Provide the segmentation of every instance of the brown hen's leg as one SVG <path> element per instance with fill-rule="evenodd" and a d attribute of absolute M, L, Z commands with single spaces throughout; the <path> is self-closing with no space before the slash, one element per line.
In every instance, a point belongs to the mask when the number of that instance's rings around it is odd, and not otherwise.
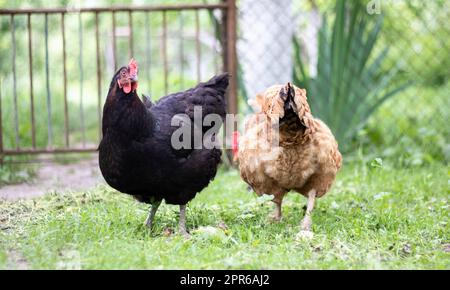
<path fill-rule="evenodd" d="M 157 202 L 152 203 L 151 209 L 147 218 L 144 224 L 147 228 L 152 229 L 153 223 L 154 218 L 157 211 L 161 203 L 161 201 L 157 201 Z"/>
<path fill-rule="evenodd" d="M 275 195 L 274 199 L 272 200 L 275 204 L 275 208 L 274 212 L 270 217 L 271 220 L 276 222 L 280 222 L 282 217 L 282 201 L 285 194 L 284 193 L 280 193 L 282 194 Z"/>
<path fill-rule="evenodd" d="M 311 214 L 314 207 L 315 200 L 316 196 L 316 190 L 312 189 L 314 190 L 309 191 L 308 195 L 308 199 L 306 212 L 304 217 L 301 223 L 301 230 L 299 234 L 300 239 L 301 238 L 312 238 L 313 234 L 311 230 L 312 222 Z"/>
<path fill-rule="evenodd" d="M 186 205 L 180 205 L 179 225 L 179 230 L 180 234 L 186 237 L 189 237 L 189 235 L 186 229 Z"/>

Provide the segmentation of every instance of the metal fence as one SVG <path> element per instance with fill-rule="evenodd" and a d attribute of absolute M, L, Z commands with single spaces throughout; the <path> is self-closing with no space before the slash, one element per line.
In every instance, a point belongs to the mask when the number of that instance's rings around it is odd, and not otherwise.
<path fill-rule="evenodd" d="M 0 81 L 0 157 L 48 153 L 94 152 L 101 137 L 100 124 L 103 104 L 110 78 L 118 67 L 127 63 L 129 58 L 135 57 L 140 65 L 141 77 L 140 90 L 155 98 L 179 90 L 185 89 L 198 82 L 206 80 L 214 74 L 223 71 L 228 71 L 234 75 L 236 70 L 235 36 L 236 26 L 235 0 L 224 0 L 215 4 L 177 5 L 89 8 L 0 9 L 1 39 L 0 53 L 2 58 Z M 236 82 L 232 79 L 228 96 L 228 111 L 237 112 Z"/>
<path fill-rule="evenodd" d="M 107 84 L 117 66 L 128 62 L 128 57 L 135 56 L 141 68 L 140 91 L 150 93 L 154 98 L 186 88 L 218 71 L 226 70 L 233 74 L 228 102 L 229 112 L 235 113 L 239 104 L 240 113 L 250 112 L 245 102 L 271 85 L 290 81 L 307 88 L 309 101 L 315 115 L 321 118 L 331 127 L 344 151 L 362 148 L 369 154 L 396 159 L 402 164 L 419 164 L 434 160 L 450 161 L 449 90 L 450 58 L 448 17 L 450 13 L 448 1 L 380 0 L 330 1 L 304 0 L 238 0 L 223 0 L 214 4 L 76 9 L 54 9 L 0 10 L 0 57 L 0 81 L 2 133 L 0 137 L 0 155 L 7 156 L 28 153 L 82 152 L 94 150 L 100 136 L 99 125 Z M 351 30 L 353 11 L 348 7 L 358 1 L 364 9 L 355 20 L 358 25 Z M 347 19 L 344 25 L 335 25 L 340 18 Z M 335 6 L 344 3 L 342 10 Z"/>

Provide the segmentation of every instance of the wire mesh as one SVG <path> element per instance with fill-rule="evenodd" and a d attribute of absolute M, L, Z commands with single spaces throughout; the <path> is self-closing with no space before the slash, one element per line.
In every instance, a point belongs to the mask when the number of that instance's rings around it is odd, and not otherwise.
<path fill-rule="evenodd" d="M 217 36 L 216 25 L 225 26 L 224 12 L 229 7 L 224 1 L 213 4 L 124 7 L 86 8 L 0 9 L 0 56 L 11 61 L 0 63 L 0 74 L 2 102 L 1 134 L 3 139 L 0 155 L 7 156 L 21 154 L 95 151 L 101 136 L 100 124 L 103 103 L 106 97 L 109 82 L 116 69 L 127 64 L 132 56 L 138 61 L 141 74 L 139 91 L 149 95 L 155 100 L 167 94 L 186 89 L 222 71 L 226 66 L 219 65 L 226 51 L 223 47 L 224 40 Z"/>
<path fill-rule="evenodd" d="M 369 157 L 386 157 L 401 165 L 421 165 L 435 161 L 446 162 L 450 161 L 450 128 L 448 124 L 450 103 L 449 93 L 450 85 L 449 45 L 450 29 L 448 22 L 450 11 L 448 1 L 428 1 L 386 0 L 358 1 L 240 0 L 239 5 L 239 19 L 238 54 L 240 77 L 240 94 L 245 101 L 275 84 L 282 84 L 292 80 L 298 86 L 307 88 L 309 101 L 314 115 L 327 123 L 338 138 L 340 148 L 346 153 L 363 152 Z M 252 111 L 243 101 L 242 110 Z"/>

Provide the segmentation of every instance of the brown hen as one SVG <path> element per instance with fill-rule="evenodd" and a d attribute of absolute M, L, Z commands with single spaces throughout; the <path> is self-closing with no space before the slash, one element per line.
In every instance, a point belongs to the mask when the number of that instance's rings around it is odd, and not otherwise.
<path fill-rule="evenodd" d="M 257 95 L 252 105 L 258 112 L 250 117 L 246 123 L 245 131 L 239 142 L 239 150 L 238 157 L 241 176 L 253 189 L 259 195 L 265 194 L 274 195 L 273 201 L 276 206 L 273 219 L 279 221 L 282 215 L 281 211 L 282 201 L 287 192 L 292 190 L 302 194 L 308 198 L 306 213 L 301 225 L 301 236 L 312 236 L 311 226 L 312 222 L 311 215 L 314 205 L 315 199 L 324 195 L 329 190 L 342 163 L 342 157 L 338 149 L 338 145 L 331 131 L 321 120 L 314 118 L 307 102 L 306 91 L 288 83 L 286 86 L 278 85 L 270 87 L 263 94 Z"/>

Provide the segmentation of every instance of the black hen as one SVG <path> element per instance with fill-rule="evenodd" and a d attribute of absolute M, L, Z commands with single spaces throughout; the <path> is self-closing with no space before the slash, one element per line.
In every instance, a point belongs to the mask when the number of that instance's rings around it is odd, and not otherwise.
<path fill-rule="evenodd" d="M 181 234 L 187 234 L 185 224 L 185 206 L 199 192 L 206 187 L 215 176 L 221 157 L 221 149 L 206 149 L 203 144 L 200 149 L 174 149 L 171 143 L 172 135 L 180 126 L 171 126 L 172 118 L 178 114 L 184 114 L 193 120 L 194 114 L 194 106 L 201 106 L 204 117 L 209 114 L 218 114 L 223 120 L 226 113 L 225 94 L 229 81 L 229 74 L 217 75 L 207 82 L 199 84 L 195 87 L 186 91 L 173 94 L 163 97 L 154 105 L 146 96 L 142 102 L 136 93 L 137 83 L 137 66 L 133 59 L 128 66 L 120 68 L 113 77 L 103 111 L 102 131 L 104 136 L 99 146 L 99 163 L 101 171 L 107 183 L 118 191 L 132 195 L 139 201 L 152 204 L 152 208 L 146 221 L 146 225 L 151 228 L 154 216 L 158 207 L 163 199 L 170 204 L 180 205 L 180 230 Z M 199 133 L 204 134 L 209 127 L 203 127 Z"/>

